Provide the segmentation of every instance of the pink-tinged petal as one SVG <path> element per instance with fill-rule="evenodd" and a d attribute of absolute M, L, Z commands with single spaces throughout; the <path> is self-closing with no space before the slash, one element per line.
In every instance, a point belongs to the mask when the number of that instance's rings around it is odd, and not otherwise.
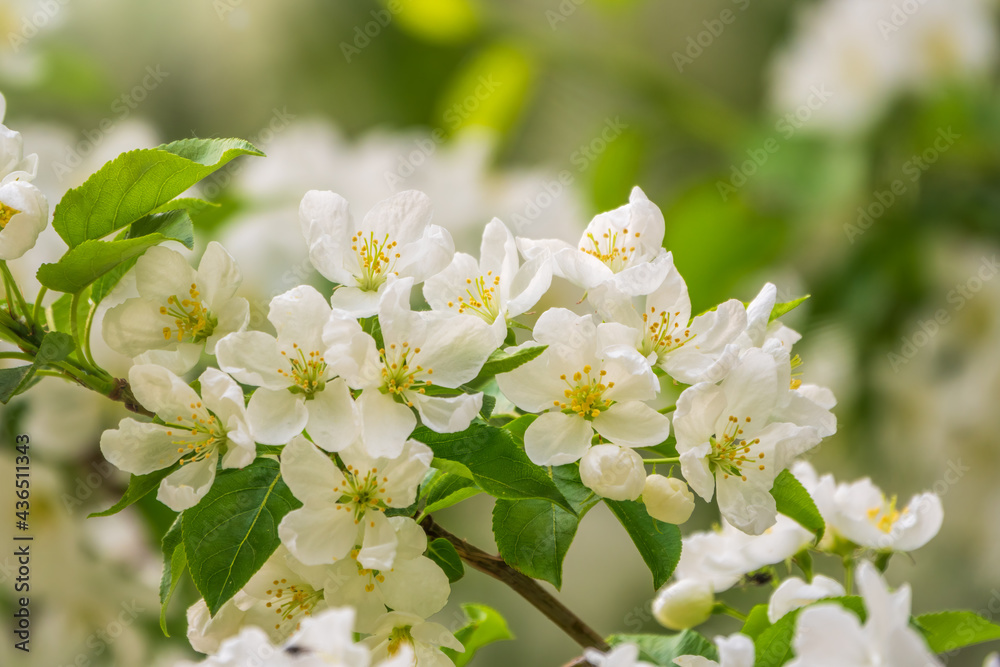
<path fill-rule="evenodd" d="M 251 397 L 247 409 L 247 416 L 250 427 L 258 442 L 269 445 L 283 445 L 288 443 L 290 439 L 302 433 L 309 419 L 309 413 L 305 405 L 305 398 L 300 394 L 293 394 L 287 389 L 272 390 L 264 388 L 258 388 Z"/>
<path fill-rule="evenodd" d="M 215 479 L 217 462 L 215 458 L 210 457 L 184 465 L 161 481 L 157 495 L 158 500 L 175 511 L 182 511 L 194 506 L 208 493 Z"/>
<path fill-rule="evenodd" d="M 219 367 L 244 384 L 275 390 L 286 389 L 292 383 L 284 373 L 290 373 L 290 365 L 286 356 L 281 355 L 281 351 L 275 338 L 263 332 L 249 331 L 230 334 L 218 342 L 216 349 L 216 355 Z"/>
<path fill-rule="evenodd" d="M 424 425 L 437 433 L 455 433 L 465 430 L 481 409 L 483 397 L 482 393 L 470 394 L 462 394 L 455 396 L 430 396 L 413 392 L 407 392 L 407 397 L 412 401 L 418 412 Z"/>
<path fill-rule="evenodd" d="M 668 418 L 643 403 L 636 401 L 616 403 L 609 409 L 600 413 L 592 422 L 594 430 L 607 440 L 615 444 L 626 447 L 646 447 L 658 445 L 667 439 L 670 431 L 670 422 Z"/>
<path fill-rule="evenodd" d="M 525 450 L 530 460 L 537 465 L 547 466 L 571 463 L 579 460 L 590 447 L 593 431 L 590 423 L 577 415 L 567 415 L 560 412 L 550 412 L 541 415 L 529 426 L 525 433 Z"/>

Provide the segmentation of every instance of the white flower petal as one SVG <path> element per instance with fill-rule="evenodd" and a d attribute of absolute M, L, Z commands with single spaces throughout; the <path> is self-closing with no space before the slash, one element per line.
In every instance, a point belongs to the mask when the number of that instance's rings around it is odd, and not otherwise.
<path fill-rule="evenodd" d="M 360 416 L 362 441 L 370 456 L 374 458 L 382 457 L 393 458 L 399 456 L 407 439 L 417 425 L 417 419 L 410 408 L 394 401 L 391 396 L 382 393 L 374 388 L 363 392 L 355 402 Z"/>
<path fill-rule="evenodd" d="M 380 570 L 390 570 L 396 558 L 397 536 L 394 527 L 382 513 L 376 510 L 366 511 L 362 519 L 364 530 L 362 547 L 358 554 L 357 559 L 365 568 Z"/>
<path fill-rule="evenodd" d="M 232 333 L 217 343 L 216 354 L 219 367 L 231 375 L 238 381 L 244 384 L 275 390 L 285 389 L 291 385 L 289 379 L 279 371 L 289 369 L 289 363 L 286 357 L 282 356 L 276 339 L 266 333 L 254 331 Z"/>
<path fill-rule="evenodd" d="M 194 506 L 208 493 L 215 479 L 217 460 L 211 456 L 198 461 L 186 464 L 162 480 L 158 490 L 157 499 L 175 511 L 182 511 Z"/>
<path fill-rule="evenodd" d="M 346 481 L 342 473 L 332 461 L 314 445 L 303 437 L 296 437 L 282 450 L 281 463 L 281 474 L 295 497 L 304 503 L 332 509 L 342 495 L 342 490 L 346 488 Z M 338 487 L 341 491 L 332 491 Z"/>
<path fill-rule="evenodd" d="M 386 580 L 381 586 L 387 605 L 396 610 L 412 613 L 424 618 L 428 617 L 441 610 L 447 602 L 450 592 L 450 587 L 447 577 L 438 565 L 426 557 L 421 556 L 414 559 L 395 563 L 391 575 L 386 575 Z"/>
<path fill-rule="evenodd" d="M 310 400 L 302 402 L 308 413 L 306 428 L 311 439 L 320 447 L 329 452 L 338 452 L 352 444 L 358 436 L 359 431 L 355 409 L 355 405 L 346 382 L 341 377 L 330 382 Z"/>
<path fill-rule="evenodd" d="M 592 422 L 594 430 L 610 442 L 627 447 L 641 447 L 658 445 L 667 439 L 670 431 L 670 420 L 643 403 L 636 401 L 616 403 L 609 409 L 600 413 Z"/>
<path fill-rule="evenodd" d="M 309 420 L 309 413 L 306 407 L 304 397 L 300 394 L 293 394 L 287 389 L 272 390 L 261 387 L 254 392 L 247 407 L 247 416 L 252 432 L 259 443 L 270 445 L 283 445 L 288 443 L 290 439 L 302 432 Z"/>
<path fill-rule="evenodd" d="M 414 392 L 407 392 L 407 398 L 411 399 L 419 414 L 424 425 L 437 433 L 456 433 L 466 429 L 482 408 L 483 393 L 462 394 L 455 396 L 431 396 Z"/>
<path fill-rule="evenodd" d="M 585 454 L 590 445 L 593 431 L 589 422 L 576 415 L 567 415 L 560 412 L 549 412 L 541 415 L 531 423 L 525 433 L 525 450 L 530 460 L 537 465 L 547 466 L 552 465 L 560 465 L 577 461 Z"/>

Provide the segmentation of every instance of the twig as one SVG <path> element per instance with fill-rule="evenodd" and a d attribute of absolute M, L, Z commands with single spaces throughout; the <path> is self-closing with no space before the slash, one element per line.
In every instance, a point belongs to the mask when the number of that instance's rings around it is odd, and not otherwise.
<path fill-rule="evenodd" d="M 600 635 L 539 585 L 535 580 L 514 569 L 498 556 L 491 555 L 452 534 L 434 522 L 429 515 L 421 521 L 421 525 L 431 538 L 444 538 L 452 544 L 461 558 L 473 568 L 490 576 L 507 585 L 539 610 L 582 647 L 592 647 L 604 651 L 608 650 L 609 646 Z"/>

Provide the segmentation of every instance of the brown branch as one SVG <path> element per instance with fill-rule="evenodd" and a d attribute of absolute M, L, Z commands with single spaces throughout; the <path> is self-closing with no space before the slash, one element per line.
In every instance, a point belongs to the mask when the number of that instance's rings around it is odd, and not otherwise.
<path fill-rule="evenodd" d="M 461 558 L 473 568 L 490 576 L 507 585 L 540 611 L 582 647 L 592 647 L 604 651 L 608 650 L 609 646 L 600 635 L 544 589 L 533 579 L 514 569 L 501 558 L 487 553 L 452 534 L 434 522 L 432 517 L 428 516 L 422 520 L 421 525 L 431 538 L 445 538 L 453 545 Z"/>
<path fill-rule="evenodd" d="M 156 417 L 155 413 L 150 411 L 140 404 L 134 396 L 127 380 L 123 378 L 115 378 L 113 388 L 108 392 L 107 397 L 114 401 L 121 402 L 125 408 L 132 412 L 149 417 Z"/>

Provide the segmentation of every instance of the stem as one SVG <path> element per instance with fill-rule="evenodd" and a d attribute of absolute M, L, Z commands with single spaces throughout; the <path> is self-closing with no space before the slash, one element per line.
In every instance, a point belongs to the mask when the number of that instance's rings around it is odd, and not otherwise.
<path fill-rule="evenodd" d="M 535 580 L 515 570 L 498 556 L 491 555 L 452 534 L 434 522 L 432 517 L 428 516 L 420 524 L 431 538 L 445 538 L 453 545 L 463 561 L 475 569 L 488 575 L 507 585 L 539 610 L 582 647 L 593 647 L 603 651 L 609 650 L 609 646 L 602 637 L 540 586 Z"/>
<path fill-rule="evenodd" d="M 674 404 L 660 409 L 658 412 L 665 415 L 670 413 L 676 410 L 676 404 Z"/>
<path fill-rule="evenodd" d="M 675 463 L 679 462 L 679 457 L 668 457 L 664 458 L 659 458 L 643 459 L 643 464 L 656 464 Z"/>
<path fill-rule="evenodd" d="M 17 352 L 0 352 L 0 359 L 16 359 L 20 360 L 33 361 L 33 357 L 25 353 Z"/>
<path fill-rule="evenodd" d="M 42 305 L 43 298 L 49 289 L 43 285 L 40 289 L 36 298 L 32 313 L 32 320 L 38 324 Z"/>
<path fill-rule="evenodd" d="M 850 558 L 844 558 L 843 563 L 845 570 L 845 581 L 844 585 L 845 591 L 848 596 L 852 595 L 854 567 L 854 561 Z"/>
<path fill-rule="evenodd" d="M 82 292 L 78 292 L 73 295 L 70 308 L 71 330 L 72 336 L 81 352 L 80 357 L 80 366 L 89 373 L 99 374 L 95 367 L 93 367 L 88 359 L 87 350 L 89 347 L 89 341 L 81 337 L 78 320 L 78 312 L 80 299 L 82 298 Z"/>
<path fill-rule="evenodd" d="M 99 368 L 93 356 L 90 343 L 92 326 L 97 309 L 96 306 L 90 309 L 85 323 L 81 350 L 84 357 L 93 368 Z"/>
<path fill-rule="evenodd" d="M 722 602 L 716 602 L 712 611 L 716 614 L 726 614 L 742 622 L 746 622 L 747 616 L 736 609 Z"/>
<path fill-rule="evenodd" d="M 5 260 L 0 260 L 0 268 L 5 282 L 12 286 L 16 298 L 22 313 L 29 325 L 33 327 L 33 321 L 31 318 L 31 313 L 29 308 L 9 269 Z M 8 289 L 8 299 L 9 297 L 9 287 Z"/>

